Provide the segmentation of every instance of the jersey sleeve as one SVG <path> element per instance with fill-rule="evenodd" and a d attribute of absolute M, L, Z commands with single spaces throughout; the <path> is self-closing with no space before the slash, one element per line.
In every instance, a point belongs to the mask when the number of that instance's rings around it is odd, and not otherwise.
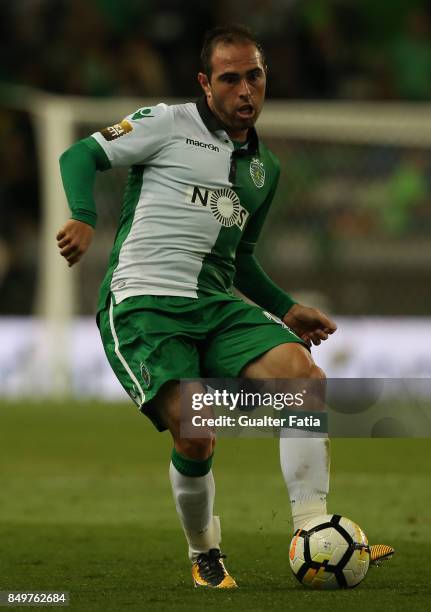
<path fill-rule="evenodd" d="M 164 104 L 159 104 L 153 107 L 144 107 L 129 115 L 119 123 L 105 128 L 91 135 L 102 148 L 110 162 L 112 167 L 127 166 L 144 163 L 157 154 L 170 140 L 173 124 L 172 108 Z"/>
<path fill-rule="evenodd" d="M 103 171 L 110 168 L 110 163 L 101 147 L 92 138 L 88 137 L 74 144 L 60 156 L 60 168 L 64 189 L 71 212 L 71 218 L 88 224 L 95 228 L 97 219 L 96 207 L 93 194 L 94 183 L 97 171 Z"/>

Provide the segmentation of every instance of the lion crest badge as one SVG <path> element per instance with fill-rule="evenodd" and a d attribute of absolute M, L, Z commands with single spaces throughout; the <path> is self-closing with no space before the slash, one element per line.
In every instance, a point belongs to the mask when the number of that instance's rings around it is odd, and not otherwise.
<path fill-rule="evenodd" d="M 254 183 L 257 188 L 262 188 L 264 184 L 265 180 L 265 171 L 263 163 L 257 158 L 253 158 L 250 163 L 250 175 Z"/>

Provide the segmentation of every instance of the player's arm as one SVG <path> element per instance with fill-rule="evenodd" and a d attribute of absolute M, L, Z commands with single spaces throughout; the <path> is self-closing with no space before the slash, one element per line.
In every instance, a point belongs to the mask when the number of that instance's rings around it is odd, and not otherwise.
<path fill-rule="evenodd" d="M 110 162 L 101 146 L 91 136 L 74 144 L 61 155 L 60 162 L 60 169 L 64 188 L 71 213 L 71 218 L 59 231 L 56 238 L 61 255 L 67 260 L 69 267 L 78 262 L 90 246 L 97 220 L 97 215 L 93 192 L 96 172 L 106 170 L 111 167 Z"/>
<path fill-rule="evenodd" d="M 68 262 L 69 266 L 79 261 L 90 245 L 96 224 L 97 216 L 93 192 L 96 173 L 113 167 L 126 166 L 145 163 L 152 155 L 156 155 L 169 140 L 172 131 L 173 121 L 172 113 L 164 103 L 153 107 L 143 108 L 130 115 L 117 124 L 106 128 L 76 143 L 63 153 L 60 159 L 60 170 L 67 199 L 71 212 L 71 219 L 58 231 L 57 238 L 60 253 Z"/>
<path fill-rule="evenodd" d="M 270 192 L 264 203 L 250 219 L 237 250 L 236 261 L 236 275 L 233 283 L 242 293 L 256 303 L 279 317 L 303 339 L 308 343 L 318 344 L 336 330 L 336 324 L 328 317 L 316 309 L 299 304 L 287 293 L 274 283 L 261 267 L 254 253 L 255 247 L 259 237 L 278 184 L 279 171 Z"/>

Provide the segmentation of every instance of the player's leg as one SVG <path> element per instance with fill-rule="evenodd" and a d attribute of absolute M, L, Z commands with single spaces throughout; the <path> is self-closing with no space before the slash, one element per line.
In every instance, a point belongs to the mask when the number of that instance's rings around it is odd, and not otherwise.
<path fill-rule="evenodd" d="M 319 393 L 324 385 L 325 376 L 322 370 L 315 364 L 305 343 L 275 316 L 261 308 L 247 304 L 237 298 L 220 299 L 219 309 L 212 315 L 221 332 L 214 338 L 206 353 L 205 367 L 210 376 L 219 377 L 240 376 L 252 379 L 300 379 L 308 383 L 307 410 L 313 411 L 322 409 L 324 402 Z M 295 528 L 310 517 L 326 512 L 326 496 L 328 491 L 329 473 L 329 443 L 327 437 L 301 431 L 289 430 L 289 438 L 283 430 L 280 440 L 280 455 L 283 474 L 292 500 L 292 510 Z"/>
<path fill-rule="evenodd" d="M 191 438 L 181 434 L 181 410 L 179 385 L 177 381 L 183 378 L 198 378 L 200 374 L 200 360 L 195 341 L 205 337 L 206 328 L 198 326 L 194 312 L 198 302 L 192 299 L 155 296 L 142 296 L 126 300 L 117 305 L 112 302 L 99 313 L 98 321 L 105 352 L 116 375 L 127 392 L 139 407 L 141 412 L 150 418 L 159 431 L 169 430 L 173 436 L 174 446 L 170 468 L 170 474 L 175 502 L 189 545 L 189 554 L 193 561 L 202 556 L 200 564 L 210 572 L 211 582 L 203 578 L 199 584 L 222 587 L 237 586 L 227 573 L 220 558 L 220 528 L 218 518 L 213 516 L 213 509 L 215 488 L 211 465 L 215 439 L 211 432 L 199 438 Z M 213 554 L 205 560 L 211 549 Z"/>
<path fill-rule="evenodd" d="M 180 383 L 171 381 L 162 387 L 153 402 L 152 410 L 156 413 L 157 419 L 172 435 L 174 446 L 169 471 L 175 505 L 188 543 L 189 557 L 192 562 L 192 574 L 196 586 L 206 586 L 220 588 L 231 588 L 236 586 L 234 579 L 229 575 L 222 561 L 222 556 L 220 551 L 221 533 L 219 517 L 213 515 L 215 484 L 211 467 L 215 443 L 214 433 L 209 429 L 204 431 L 202 438 L 184 437 L 182 432 L 184 421 L 187 417 L 181 407 Z"/>
<path fill-rule="evenodd" d="M 220 297 L 218 305 L 213 305 L 211 317 L 219 331 L 206 350 L 204 366 L 208 376 L 223 378 L 242 376 L 253 378 L 299 379 L 308 382 L 313 396 L 311 410 L 319 410 L 324 406 L 325 373 L 315 364 L 304 342 L 289 329 L 280 319 L 258 307 L 246 304 L 236 297 Z M 309 432 L 304 438 L 304 431 L 289 431 L 287 435 L 282 435 L 280 441 L 280 456 L 283 475 L 289 490 L 295 527 L 317 514 L 326 514 L 326 498 L 329 486 L 329 442 L 327 437 Z M 371 562 L 376 563 L 391 556 L 393 548 L 386 545 L 371 546 Z"/>
<path fill-rule="evenodd" d="M 214 435 L 209 431 L 207 437 L 197 438 L 182 438 L 181 433 L 181 408 L 180 383 L 172 381 L 164 385 L 153 402 L 152 410 L 157 414 L 157 418 L 172 435 L 174 446 L 169 471 L 176 508 L 186 535 L 189 546 L 189 557 L 194 561 L 200 553 L 205 552 L 219 544 L 213 532 L 213 510 L 215 491 L 213 474 L 211 469 L 215 440 Z"/>
<path fill-rule="evenodd" d="M 326 500 L 329 488 L 329 467 L 330 463 L 329 440 L 325 433 L 290 429 L 280 431 L 280 460 L 282 472 L 290 497 L 294 527 L 294 531 L 304 525 L 307 521 L 315 516 L 327 513 Z M 301 386 L 308 386 L 308 397 L 307 410 L 313 412 L 324 409 L 324 373 L 314 362 L 309 351 L 299 343 L 287 343 L 276 346 L 248 364 L 243 368 L 241 375 L 247 378 L 290 379 L 301 379 Z"/>
<path fill-rule="evenodd" d="M 282 472 L 288 489 L 291 502 L 294 532 L 315 516 L 327 514 L 326 499 L 329 488 L 329 440 L 325 434 L 291 430 L 281 430 L 280 435 L 280 459 Z M 319 384 L 319 380 L 324 381 L 325 374 L 314 362 L 309 351 L 299 344 L 288 344 L 278 345 L 251 362 L 242 370 L 243 377 L 256 378 L 301 379 L 301 384 L 308 379 L 310 389 L 314 396 L 311 411 L 324 408 L 324 384 Z M 393 546 L 383 545 L 370 545 L 370 564 L 380 565 L 382 561 L 390 559 L 395 552 Z"/>

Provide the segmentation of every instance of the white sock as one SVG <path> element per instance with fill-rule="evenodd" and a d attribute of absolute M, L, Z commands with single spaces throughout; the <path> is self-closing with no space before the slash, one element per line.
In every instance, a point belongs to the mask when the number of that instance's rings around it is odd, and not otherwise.
<path fill-rule="evenodd" d="M 215 485 L 212 470 L 204 476 L 192 477 L 181 474 L 171 462 L 169 472 L 173 493 L 176 508 L 189 545 L 189 557 L 193 562 L 201 552 L 207 552 L 211 548 L 219 548 L 221 541 L 219 519 L 213 516 L 213 509 L 215 493 Z"/>
<path fill-rule="evenodd" d="M 301 527 L 309 520 L 321 514 L 327 514 L 326 499 L 329 488 L 329 469 L 330 465 L 329 446 L 329 439 L 321 433 L 307 432 L 300 430 L 289 430 L 285 435 L 289 437 L 283 437 L 283 430 L 280 436 L 280 462 L 283 475 L 290 496 L 294 531 Z"/>

